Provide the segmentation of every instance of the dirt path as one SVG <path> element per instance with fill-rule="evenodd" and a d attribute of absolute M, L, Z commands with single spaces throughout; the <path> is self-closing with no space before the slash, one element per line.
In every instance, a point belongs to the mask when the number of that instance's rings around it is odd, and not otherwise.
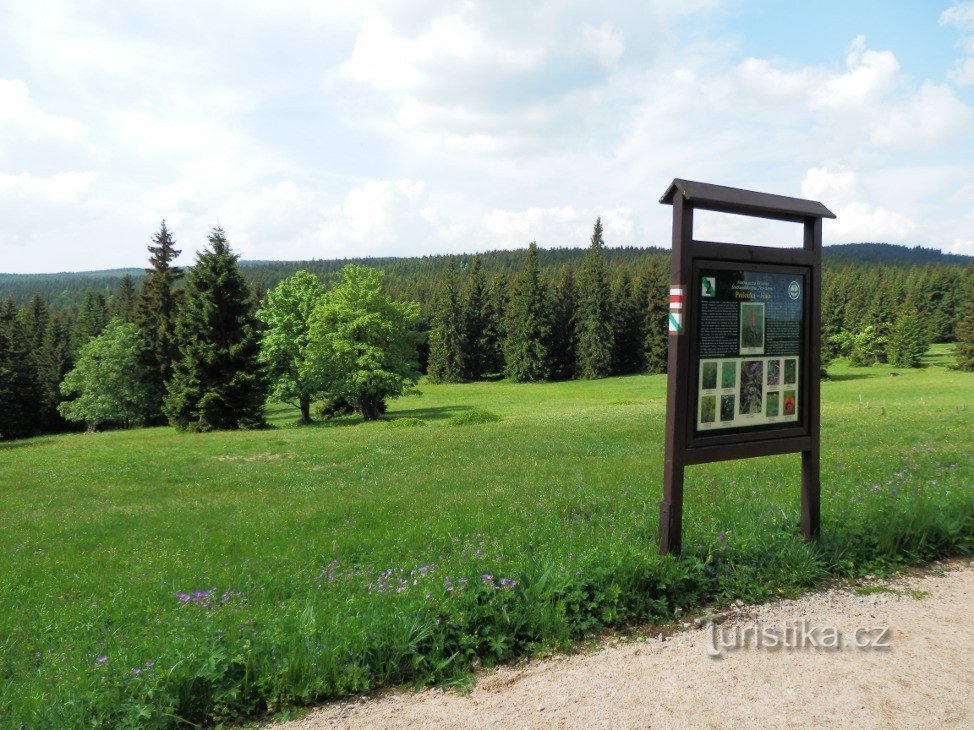
<path fill-rule="evenodd" d="M 884 582 L 890 591 L 859 595 L 848 589 L 835 589 L 742 611 L 713 628 L 686 629 L 660 642 L 658 638 L 607 646 L 588 654 L 545 660 L 484 675 L 469 695 L 434 689 L 416 694 L 397 692 L 375 699 L 323 706 L 304 719 L 278 726 L 290 730 L 335 727 L 375 727 L 428 726 L 461 728 L 502 727 L 725 727 L 734 725 L 788 727 L 822 726 L 873 727 L 974 727 L 974 561 L 952 561 L 924 575 Z M 780 643 L 801 647 L 803 621 L 818 643 L 830 642 L 829 626 L 841 632 L 842 649 L 812 648 L 805 632 L 803 648 L 769 649 L 770 636 L 762 632 L 763 646 L 756 647 L 755 626 L 776 631 Z M 855 649 L 856 629 L 889 627 L 888 634 L 859 632 L 859 641 L 888 644 L 889 648 Z M 715 635 L 719 644 L 747 643 L 745 648 L 722 649 L 720 658 L 713 658 Z"/>

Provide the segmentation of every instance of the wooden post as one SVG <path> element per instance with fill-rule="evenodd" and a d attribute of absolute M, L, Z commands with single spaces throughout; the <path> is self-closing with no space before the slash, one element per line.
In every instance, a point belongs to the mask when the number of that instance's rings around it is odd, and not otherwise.
<path fill-rule="evenodd" d="M 807 539 L 817 538 L 820 533 L 820 433 L 821 307 L 822 218 L 805 218 L 803 248 L 813 254 L 813 264 L 811 268 L 811 286 L 805 303 L 810 310 L 810 331 L 806 333 L 809 365 L 806 371 L 809 375 L 809 381 L 806 385 L 808 425 L 811 448 L 802 452 L 801 519 L 802 536 Z"/>
<path fill-rule="evenodd" d="M 690 337 L 686 334 L 692 312 L 690 243 L 692 239 L 693 219 L 693 205 L 680 196 L 674 200 L 670 287 L 682 289 L 682 326 L 680 332 L 671 332 L 668 339 L 667 388 L 667 410 L 664 463 L 663 499 L 660 505 L 660 526 L 659 545 L 661 554 L 680 554 L 682 543 L 682 519 L 684 468 L 683 455 L 686 445 L 687 424 L 689 415 L 684 405 L 688 399 L 691 374 L 681 364 L 689 360 Z"/>

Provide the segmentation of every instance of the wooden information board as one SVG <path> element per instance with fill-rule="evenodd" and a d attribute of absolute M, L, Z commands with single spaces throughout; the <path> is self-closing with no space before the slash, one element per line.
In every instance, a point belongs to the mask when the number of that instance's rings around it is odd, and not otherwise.
<path fill-rule="evenodd" d="M 798 452 L 802 453 L 801 528 L 806 539 L 819 533 L 819 399 L 822 219 L 836 217 L 819 202 L 676 179 L 659 202 L 674 206 L 670 299 L 667 407 L 663 499 L 660 508 L 660 553 L 679 552 L 681 547 L 684 469 L 688 465 L 724 460 Z M 697 209 L 795 222 L 804 226 L 803 248 L 781 248 L 701 241 L 693 238 L 693 212 Z"/>

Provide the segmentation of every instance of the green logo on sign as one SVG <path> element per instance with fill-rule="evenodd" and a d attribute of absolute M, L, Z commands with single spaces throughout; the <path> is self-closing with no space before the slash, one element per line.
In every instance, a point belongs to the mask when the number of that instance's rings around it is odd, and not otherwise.
<path fill-rule="evenodd" d="M 788 287 L 788 293 L 790 298 L 794 300 L 798 299 L 801 293 L 801 289 L 798 281 L 791 281 Z"/>
<path fill-rule="evenodd" d="M 716 294 L 716 286 L 715 277 L 702 277 L 701 287 L 702 291 L 701 292 L 703 297 L 714 297 Z"/>

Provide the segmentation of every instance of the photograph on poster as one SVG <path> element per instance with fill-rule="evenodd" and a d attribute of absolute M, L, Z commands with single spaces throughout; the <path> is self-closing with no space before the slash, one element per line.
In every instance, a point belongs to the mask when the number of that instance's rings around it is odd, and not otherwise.
<path fill-rule="evenodd" d="M 700 423 L 712 423 L 715 421 L 716 411 L 716 396 L 712 395 L 704 396 L 700 399 Z"/>
<path fill-rule="evenodd" d="M 740 304 L 740 355 L 754 355 L 763 354 L 765 349 L 765 303 L 753 302 L 746 302 Z"/>
<path fill-rule="evenodd" d="M 722 395 L 720 403 L 720 419 L 722 422 L 733 421 L 735 416 L 735 395 L 731 394 L 726 395 Z"/>
<path fill-rule="evenodd" d="M 736 382 L 737 365 L 736 361 L 731 360 L 729 361 L 724 361 L 721 366 L 721 389 L 735 388 Z"/>
<path fill-rule="evenodd" d="M 760 414 L 762 410 L 763 382 L 763 360 L 744 360 L 741 365 L 740 405 L 739 414 Z"/>

